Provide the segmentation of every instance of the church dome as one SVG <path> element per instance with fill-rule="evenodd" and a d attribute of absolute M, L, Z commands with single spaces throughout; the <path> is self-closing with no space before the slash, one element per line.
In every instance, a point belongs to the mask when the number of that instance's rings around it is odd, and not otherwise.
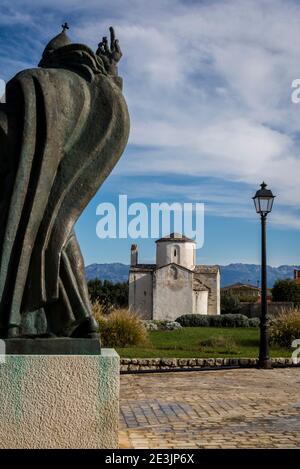
<path fill-rule="evenodd" d="M 161 267 L 167 265 L 171 263 L 177 264 L 190 270 L 194 269 L 195 265 L 195 245 L 196 245 L 195 241 L 179 233 L 172 233 L 168 235 L 161 238 L 156 241 L 156 263 L 157 267 Z"/>
<path fill-rule="evenodd" d="M 195 243 L 195 241 L 191 239 L 180 233 L 172 233 L 170 234 L 165 236 L 157 240 L 156 239 L 156 243 L 163 242 L 190 242 Z"/>

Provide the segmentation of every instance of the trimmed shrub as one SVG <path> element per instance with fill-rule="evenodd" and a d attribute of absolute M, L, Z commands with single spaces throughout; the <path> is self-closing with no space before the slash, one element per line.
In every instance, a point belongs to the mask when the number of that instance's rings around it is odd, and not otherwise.
<path fill-rule="evenodd" d="M 144 323 L 145 327 L 148 331 L 159 330 L 176 330 L 182 328 L 181 324 L 175 321 L 161 320 L 146 320 L 142 322 Z"/>
<path fill-rule="evenodd" d="M 249 327 L 249 319 L 245 316 L 241 314 L 227 314 L 223 316 L 221 316 L 222 319 L 221 324 L 222 322 L 222 327 Z"/>
<path fill-rule="evenodd" d="M 288 310 L 282 311 L 277 317 L 271 320 L 270 325 L 270 329 L 269 333 L 270 343 L 285 347 L 290 347 L 293 340 L 300 338 L 300 307 Z"/>
<path fill-rule="evenodd" d="M 212 316 L 208 316 L 209 326 L 212 327 L 222 327 L 223 322 L 223 317 L 220 315 L 216 315 Z"/>
<path fill-rule="evenodd" d="M 96 308 L 96 314 L 95 316 L 99 324 L 100 336 L 102 345 L 106 347 L 122 347 L 142 345 L 146 343 L 148 338 L 147 331 L 142 321 L 134 314 L 127 309 L 118 309 L 114 310 L 108 315 L 98 314 Z"/>
<path fill-rule="evenodd" d="M 259 327 L 260 323 L 260 318 L 256 317 L 252 318 L 249 318 L 249 327 Z"/>
<path fill-rule="evenodd" d="M 143 323 L 147 331 L 158 331 L 159 329 L 158 325 L 152 321 L 148 321 L 146 320 L 144 321 L 143 322 Z"/>
<path fill-rule="evenodd" d="M 175 321 L 167 321 L 165 325 L 163 326 L 165 330 L 177 330 L 182 328 L 181 324 Z"/>
<path fill-rule="evenodd" d="M 176 319 L 176 323 L 177 321 L 183 327 L 209 327 L 210 325 L 209 316 L 205 315 L 189 314 L 185 314 L 187 315 L 183 315 Z"/>
<path fill-rule="evenodd" d="M 178 322 L 184 327 L 249 327 L 249 319 L 245 316 L 241 314 L 212 315 L 207 315 L 190 314 L 184 315 L 176 319 L 176 322 Z"/>

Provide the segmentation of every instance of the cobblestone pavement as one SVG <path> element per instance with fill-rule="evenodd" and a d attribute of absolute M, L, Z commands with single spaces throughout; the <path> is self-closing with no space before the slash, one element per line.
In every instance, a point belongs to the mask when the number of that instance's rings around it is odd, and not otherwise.
<path fill-rule="evenodd" d="M 300 368 L 269 370 L 245 369 L 209 371 L 126 375 L 121 375 L 120 430 L 120 448 L 296 448 L 300 448 Z"/>

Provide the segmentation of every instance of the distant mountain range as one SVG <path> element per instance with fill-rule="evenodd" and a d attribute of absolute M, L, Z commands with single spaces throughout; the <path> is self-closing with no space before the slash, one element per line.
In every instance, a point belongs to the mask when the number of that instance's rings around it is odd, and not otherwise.
<path fill-rule="evenodd" d="M 220 266 L 221 272 L 221 286 L 226 286 L 238 282 L 255 285 L 255 286 L 260 285 L 260 280 L 261 270 L 259 265 L 251 264 L 236 263 L 234 264 L 230 264 L 226 266 Z M 274 267 L 268 266 L 267 271 L 268 287 L 271 288 L 274 284 L 276 280 L 281 279 L 290 279 L 294 278 L 294 269 L 300 269 L 300 265 L 296 266 L 283 265 L 278 267 Z"/>
<path fill-rule="evenodd" d="M 255 285 L 256 286 L 260 280 L 260 266 L 253 264 L 234 263 L 224 266 L 220 266 L 221 272 L 221 287 L 238 282 Z M 99 264 L 95 263 L 86 267 L 86 276 L 88 280 L 96 278 L 103 280 L 108 280 L 115 283 L 118 282 L 125 282 L 128 280 L 129 266 L 121 263 Z M 278 267 L 274 267 L 268 266 L 268 287 L 271 288 L 277 279 L 284 279 L 293 278 L 293 273 L 294 269 L 300 269 L 300 265 L 296 266 L 283 265 Z"/>
<path fill-rule="evenodd" d="M 121 282 L 127 282 L 128 278 L 129 270 L 130 266 L 121 263 L 117 263 L 99 264 L 95 263 L 85 267 L 87 280 L 98 278 L 102 280 L 108 280 L 114 283 Z"/>

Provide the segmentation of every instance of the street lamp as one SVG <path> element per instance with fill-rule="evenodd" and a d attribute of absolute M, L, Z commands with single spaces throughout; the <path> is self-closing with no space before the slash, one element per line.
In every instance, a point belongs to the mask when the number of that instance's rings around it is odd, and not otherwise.
<path fill-rule="evenodd" d="M 267 273 L 266 250 L 266 220 L 268 213 L 270 213 L 272 209 L 275 196 L 273 194 L 271 190 L 265 188 L 268 186 L 263 182 L 261 185 L 261 189 L 258 190 L 253 198 L 256 211 L 261 216 L 261 307 L 260 330 L 259 360 L 258 364 L 260 368 L 270 369 L 272 367 L 269 355 L 268 330 L 268 316 L 267 293 Z"/>

